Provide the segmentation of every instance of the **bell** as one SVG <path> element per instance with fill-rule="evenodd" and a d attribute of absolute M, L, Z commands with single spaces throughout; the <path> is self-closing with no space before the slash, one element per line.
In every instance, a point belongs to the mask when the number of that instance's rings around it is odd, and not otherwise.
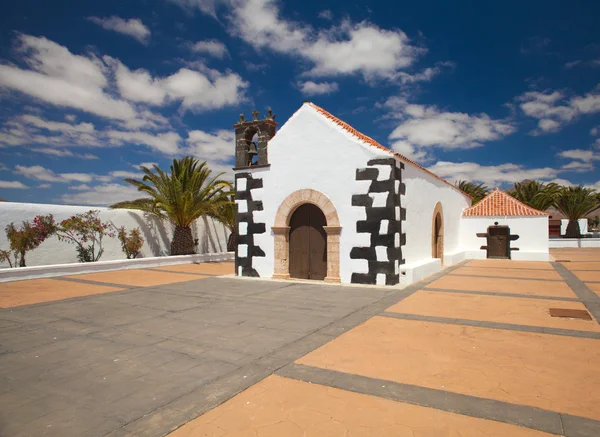
<path fill-rule="evenodd" d="M 248 153 L 249 157 L 250 156 L 258 155 L 257 146 L 255 142 L 251 142 L 249 146 Z"/>

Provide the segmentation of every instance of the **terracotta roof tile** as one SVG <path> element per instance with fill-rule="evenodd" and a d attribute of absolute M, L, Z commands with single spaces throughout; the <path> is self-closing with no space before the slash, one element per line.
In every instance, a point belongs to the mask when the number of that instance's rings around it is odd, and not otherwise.
<path fill-rule="evenodd" d="M 370 137 L 358 131 L 348 124 L 327 111 L 311 102 L 307 102 L 312 108 L 362 141 L 369 145 L 384 151 L 405 162 L 429 174 L 435 178 L 448 185 L 466 197 L 472 199 L 469 195 L 464 192 L 451 183 L 440 177 L 403 155 L 393 151 L 379 143 Z"/>
<path fill-rule="evenodd" d="M 550 215 L 526 205 L 498 188 L 496 188 L 477 204 L 468 208 L 464 209 L 462 215 L 465 217 L 479 217 L 502 216 L 546 216 Z"/>

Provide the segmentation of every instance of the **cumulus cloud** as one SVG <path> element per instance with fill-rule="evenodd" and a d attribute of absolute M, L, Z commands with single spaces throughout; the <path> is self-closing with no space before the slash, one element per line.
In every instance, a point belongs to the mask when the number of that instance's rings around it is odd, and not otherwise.
<path fill-rule="evenodd" d="M 229 52 L 225 44 L 220 41 L 212 39 L 213 40 L 209 40 L 199 41 L 190 45 L 190 50 L 197 53 L 207 54 L 212 56 L 216 58 L 222 59 L 229 56 Z"/>
<path fill-rule="evenodd" d="M 78 109 L 104 118 L 124 120 L 136 118 L 136 110 L 128 102 L 114 98 L 105 92 L 109 82 L 105 76 L 105 66 L 100 60 L 93 56 L 87 57 L 72 54 L 68 49 L 43 37 L 35 37 L 27 35 L 17 36 L 18 50 L 22 55 L 24 62 L 31 68 L 27 70 L 10 65 L 0 65 L 0 88 L 15 90 L 45 102 L 58 106 Z"/>
<path fill-rule="evenodd" d="M 17 181 L 4 181 L 0 180 L 0 188 L 5 189 L 27 189 L 30 188 L 22 183 L 23 182 Z"/>
<path fill-rule="evenodd" d="M 394 97 L 389 99 L 382 106 L 391 111 L 387 117 L 400 120 L 399 124 L 389 135 L 393 149 L 418 161 L 428 160 L 431 148 L 456 149 L 465 149 L 479 147 L 486 142 L 500 139 L 514 132 L 515 128 L 509 120 L 503 120 L 493 119 L 484 113 L 476 114 L 443 111 L 435 106 L 412 104 L 401 98 Z"/>
<path fill-rule="evenodd" d="M 74 205 L 105 206 L 113 204 L 121 201 L 134 199 L 140 196 L 136 188 L 130 185 L 112 183 L 108 183 L 86 188 L 80 186 L 76 193 L 68 193 L 64 194 L 59 198 L 62 203 Z"/>
<path fill-rule="evenodd" d="M 400 30 L 387 30 L 365 21 L 357 23 L 346 20 L 325 30 L 318 30 L 307 24 L 283 18 L 278 0 L 229 0 L 221 3 L 227 3 L 231 11 L 228 16 L 228 29 L 231 34 L 238 37 L 258 50 L 265 49 L 302 59 L 308 63 L 309 69 L 306 74 L 312 76 L 329 76 L 359 74 L 369 80 L 377 78 L 392 78 L 396 72 L 413 64 L 425 50 L 413 44 L 406 34 Z M 171 0 L 186 8 L 197 8 L 205 13 L 215 16 L 216 1 L 190 0 Z"/>
<path fill-rule="evenodd" d="M 57 174 L 51 170 L 39 165 L 29 166 L 16 165 L 14 173 L 21 175 L 29 179 L 48 182 L 61 182 L 65 183 L 74 181 L 83 182 L 89 182 L 93 180 L 94 176 L 89 174 L 81 173 L 63 173 Z"/>
<path fill-rule="evenodd" d="M 188 133 L 186 153 L 196 157 L 202 161 L 207 161 L 208 166 L 212 169 L 215 175 L 224 171 L 226 179 L 233 179 L 232 166 L 228 163 L 234 155 L 234 135 L 233 131 L 227 130 L 219 130 L 214 133 L 210 133 L 199 130 L 193 130 Z"/>
<path fill-rule="evenodd" d="M 482 182 L 489 186 L 497 186 L 503 183 L 511 183 L 519 182 L 525 179 L 548 180 L 556 177 L 559 171 L 550 167 L 528 169 L 521 165 L 517 164 L 509 163 L 487 166 L 472 162 L 452 162 L 439 161 L 427 169 L 442 177 L 452 181 L 461 180 L 466 180 L 478 182 Z"/>
<path fill-rule="evenodd" d="M 594 170 L 594 161 L 600 160 L 600 153 L 593 150 L 575 149 L 567 150 L 559 152 L 557 156 L 564 159 L 571 159 L 572 161 L 562 166 L 561 169 L 565 171 L 587 172 Z"/>
<path fill-rule="evenodd" d="M 318 17 L 319 18 L 330 21 L 333 20 L 333 14 L 331 10 L 323 10 L 319 12 Z"/>
<path fill-rule="evenodd" d="M 235 73 L 222 73 L 216 70 L 204 67 L 199 71 L 183 68 L 170 76 L 162 77 L 152 77 L 148 71 L 142 69 L 131 71 L 118 60 L 106 57 L 105 60 L 116 67 L 116 82 L 121 96 L 131 101 L 145 103 L 153 105 L 161 105 L 173 101 L 181 101 L 182 109 L 203 110 L 218 108 L 236 104 L 245 99 L 244 93 L 248 83 Z"/>
<path fill-rule="evenodd" d="M 105 29 L 117 32 L 132 37 L 142 44 L 147 45 L 149 42 L 151 33 L 148 27 L 144 25 L 140 19 L 136 18 L 126 19 L 115 16 L 103 18 L 97 17 L 89 17 L 88 20 L 100 26 Z"/>
<path fill-rule="evenodd" d="M 322 82 L 306 81 L 298 84 L 300 90 L 304 95 L 311 96 L 329 94 L 339 91 L 339 85 L 335 82 Z"/>
<path fill-rule="evenodd" d="M 71 124 L 46 120 L 38 116 L 26 114 L 8 120 L 0 131 L 0 146 L 37 145 L 53 146 L 57 148 L 44 147 L 32 150 L 58 157 L 76 157 L 84 159 L 96 159 L 94 155 L 88 153 L 84 154 L 79 154 L 57 147 L 120 147 L 130 144 L 145 146 L 168 155 L 173 155 L 179 152 L 180 136 L 175 132 L 152 133 L 140 131 L 129 131 L 113 129 L 96 130 L 93 124 L 89 123 Z"/>
<path fill-rule="evenodd" d="M 582 96 L 570 95 L 565 91 L 553 91 L 547 90 L 542 92 L 534 91 L 527 92 L 516 98 L 521 109 L 527 116 L 538 119 L 538 127 L 529 133 L 533 135 L 556 132 L 560 130 L 567 124 L 582 115 L 600 112 L 600 85 Z"/>

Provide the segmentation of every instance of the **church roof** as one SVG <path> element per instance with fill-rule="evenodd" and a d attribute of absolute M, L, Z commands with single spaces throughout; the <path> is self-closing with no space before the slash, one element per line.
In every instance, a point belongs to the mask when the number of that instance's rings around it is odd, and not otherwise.
<path fill-rule="evenodd" d="M 530 207 L 511 196 L 507 193 L 497 188 L 475 205 L 464 209 L 462 215 L 466 217 L 480 217 L 503 216 L 548 216 L 549 214 Z"/>
<path fill-rule="evenodd" d="M 440 177 L 403 155 L 393 151 L 379 143 L 370 137 L 358 131 L 348 124 L 312 102 L 305 102 L 311 107 L 324 116 L 363 142 L 380 150 L 384 151 L 405 162 L 427 173 L 436 179 L 448 185 L 458 191 L 466 197 L 470 198 L 472 197 L 468 195 L 451 183 Z"/>

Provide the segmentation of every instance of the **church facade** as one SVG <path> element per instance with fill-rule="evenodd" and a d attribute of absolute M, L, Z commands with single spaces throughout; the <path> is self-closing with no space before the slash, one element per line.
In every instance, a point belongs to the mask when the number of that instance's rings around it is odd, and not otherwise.
<path fill-rule="evenodd" d="M 464 247 L 464 211 L 471 206 L 471 198 L 451 184 L 407 158 L 386 148 L 313 103 L 305 102 L 279 130 L 271 111 L 261 120 L 256 110 L 251 121 L 241 118 L 235 127 L 236 253 L 236 275 L 283 279 L 292 278 L 322 280 L 329 282 L 386 285 L 408 284 L 430 275 L 471 255 Z"/>

